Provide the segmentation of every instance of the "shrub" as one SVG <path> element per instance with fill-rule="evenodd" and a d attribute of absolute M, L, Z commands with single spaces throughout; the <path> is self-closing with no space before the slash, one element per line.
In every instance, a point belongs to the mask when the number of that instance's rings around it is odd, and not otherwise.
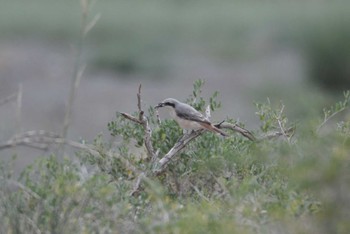
<path fill-rule="evenodd" d="M 185 149 L 178 154 L 160 175 L 152 173 L 153 161 L 146 158 L 147 151 L 144 145 L 144 132 L 141 125 L 132 122 L 118 114 L 116 119 L 108 124 L 111 134 L 119 137 L 117 143 L 107 143 L 99 135 L 90 147 L 99 154 L 92 154 L 91 150 L 78 152 L 76 158 L 59 160 L 53 155 L 40 159 L 24 170 L 19 178 L 14 177 L 10 163 L 0 162 L 0 208 L 1 232 L 31 233 L 46 232 L 67 233 L 65 232 L 144 233 L 302 233 L 308 232 L 321 233 L 346 232 L 350 230 L 348 219 L 350 183 L 348 174 L 349 164 L 348 153 L 350 149 L 349 132 L 350 123 L 346 120 L 339 123 L 337 127 L 325 126 L 334 115 L 346 110 L 348 101 L 340 102 L 334 107 L 325 110 L 325 116 L 318 130 L 310 126 L 300 134 L 296 132 L 295 136 L 288 135 L 291 124 L 284 114 L 284 106 L 280 104 L 275 106 L 269 101 L 257 104 L 257 113 L 262 122 L 261 131 L 254 132 L 258 140 L 252 141 L 239 135 L 233 135 L 224 139 L 209 132 L 205 132 L 187 145 Z M 146 115 L 153 130 L 152 141 L 154 149 L 159 149 L 159 157 L 168 151 L 181 136 L 182 132 L 173 120 L 164 121 L 158 126 L 153 108 L 149 108 Z M 196 82 L 193 94 L 186 100 L 203 111 L 206 103 L 200 91 L 203 82 Z M 220 106 L 215 94 L 210 100 L 212 111 Z M 140 187 L 136 193 L 131 193 L 135 188 L 136 183 Z M 10 190 L 9 184 L 13 185 L 15 189 Z M 330 127 L 326 132 L 320 129 Z M 346 101 L 350 93 L 345 93 Z M 235 122 L 229 118 L 226 122 Z"/>

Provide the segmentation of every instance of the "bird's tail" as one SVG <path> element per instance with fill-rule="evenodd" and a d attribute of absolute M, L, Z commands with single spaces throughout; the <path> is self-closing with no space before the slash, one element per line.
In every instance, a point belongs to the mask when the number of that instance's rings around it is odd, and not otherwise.
<path fill-rule="evenodd" d="M 213 133 L 217 133 L 225 137 L 229 136 L 228 135 L 228 134 L 216 127 L 211 124 L 201 124 L 204 128 L 209 130 L 210 131 L 215 132 Z"/>

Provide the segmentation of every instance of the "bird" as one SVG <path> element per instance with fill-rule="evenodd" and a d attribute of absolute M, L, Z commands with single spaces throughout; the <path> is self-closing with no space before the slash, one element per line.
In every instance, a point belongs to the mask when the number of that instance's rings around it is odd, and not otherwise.
<path fill-rule="evenodd" d="M 166 107 L 170 110 L 170 115 L 178 124 L 182 128 L 186 130 L 196 130 L 203 129 L 208 130 L 212 132 L 217 133 L 223 136 L 228 136 L 226 133 L 213 125 L 208 118 L 191 106 L 185 103 L 183 103 L 173 98 L 167 98 L 154 107 L 157 109 L 162 107 Z"/>

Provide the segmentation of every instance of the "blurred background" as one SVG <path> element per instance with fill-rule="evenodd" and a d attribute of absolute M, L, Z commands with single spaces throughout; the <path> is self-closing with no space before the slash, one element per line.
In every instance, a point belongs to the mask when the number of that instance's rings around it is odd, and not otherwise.
<path fill-rule="evenodd" d="M 350 1 L 344 0 L 328 1 L 318 0 L 294 1 L 272 0 L 268 1 L 200 0 L 101 0 L 93 3 L 89 12 L 89 22 L 99 13 L 100 19 L 85 38 L 81 63 L 87 66 L 78 88 L 74 102 L 72 120 L 68 134 L 69 139 L 92 141 L 97 134 L 102 133 L 108 136 L 107 122 L 113 120 L 116 111 L 132 112 L 136 110 L 136 94 L 138 86 L 142 82 L 143 104 L 146 108 L 170 96 L 184 101 L 192 91 L 192 83 L 199 78 L 206 81 L 202 95 L 207 98 L 216 90 L 224 107 L 212 115 L 212 119 L 218 121 L 228 116 L 241 121 L 249 130 L 258 128 L 258 119 L 255 115 L 254 102 L 263 102 L 268 98 L 275 103 L 283 100 L 289 118 L 294 121 L 302 120 L 310 115 L 321 115 L 323 107 L 331 104 L 342 95 L 342 91 L 350 88 Z M 22 88 L 22 100 L 20 112 L 16 100 L 3 103 L 0 107 L 0 140 L 4 141 L 21 131 L 42 129 L 62 133 L 64 117 L 77 55 L 82 9 L 78 0 L 30 0 L 25 3 L 21 0 L 1 0 L 0 17 L 0 100 L 10 96 Z M 26 149 L 19 156 L 19 165 L 31 162 L 38 151 Z M 14 151 L 6 151 L 10 156 Z M 162 118 L 168 117 L 162 112 Z"/>

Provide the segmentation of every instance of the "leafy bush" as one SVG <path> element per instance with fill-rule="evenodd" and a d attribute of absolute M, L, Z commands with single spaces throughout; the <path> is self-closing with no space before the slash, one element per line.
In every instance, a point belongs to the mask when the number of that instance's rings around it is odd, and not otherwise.
<path fill-rule="evenodd" d="M 122 233 L 298 233 L 347 233 L 350 229 L 348 221 L 350 183 L 349 176 L 350 124 L 348 120 L 344 120 L 333 127 L 329 120 L 335 115 L 346 110 L 348 102 L 339 102 L 335 107 L 325 110 L 324 122 L 315 118 L 313 122 L 320 122 L 322 126 L 317 130 L 312 126 L 298 124 L 296 128 L 307 128 L 290 137 L 287 133 L 292 125 L 284 114 L 284 107 L 281 103 L 275 107 L 270 101 L 256 104 L 258 117 L 262 120 L 261 130 L 254 133 L 259 140 L 253 141 L 236 134 L 224 139 L 207 131 L 194 140 L 171 162 L 163 173 L 158 175 L 152 173 L 152 161 L 147 158 L 147 152 L 144 146 L 144 133 L 141 125 L 135 124 L 118 114 L 116 119 L 108 124 L 111 134 L 116 136 L 117 142 L 107 144 L 99 135 L 92 145 L 99 155 L 84 151 L 78 152 L 76 158 L 59 160 L 53 155 L 40 159 L 24 170 L 18 180 L 12 173 L 10 162 L 0 164 L 0 208 L 1 232 L 30 233 L 48 232 L 57 233 L 85 232 Z M 159 126 L 153 108 L 149 107 L 147 117 L 153 130 L 152 137 L 153 147 L 159 150 L 159 157 L 165 154 L 181 136 L 182 131 L 173 120 L 165 120 Z M 200 92 L 203 82 L 195 82 L 194 93 L 186 100 L 200 110 L 204 110 L 206 103 Z M 215 94 L 209 100 L 212 111 L 216 110 L 220 105 Z M 141 189 L 130 195 L 139 181 Z M 349 98 L 349 93 L 345 93 L 345 100 Z"/>

